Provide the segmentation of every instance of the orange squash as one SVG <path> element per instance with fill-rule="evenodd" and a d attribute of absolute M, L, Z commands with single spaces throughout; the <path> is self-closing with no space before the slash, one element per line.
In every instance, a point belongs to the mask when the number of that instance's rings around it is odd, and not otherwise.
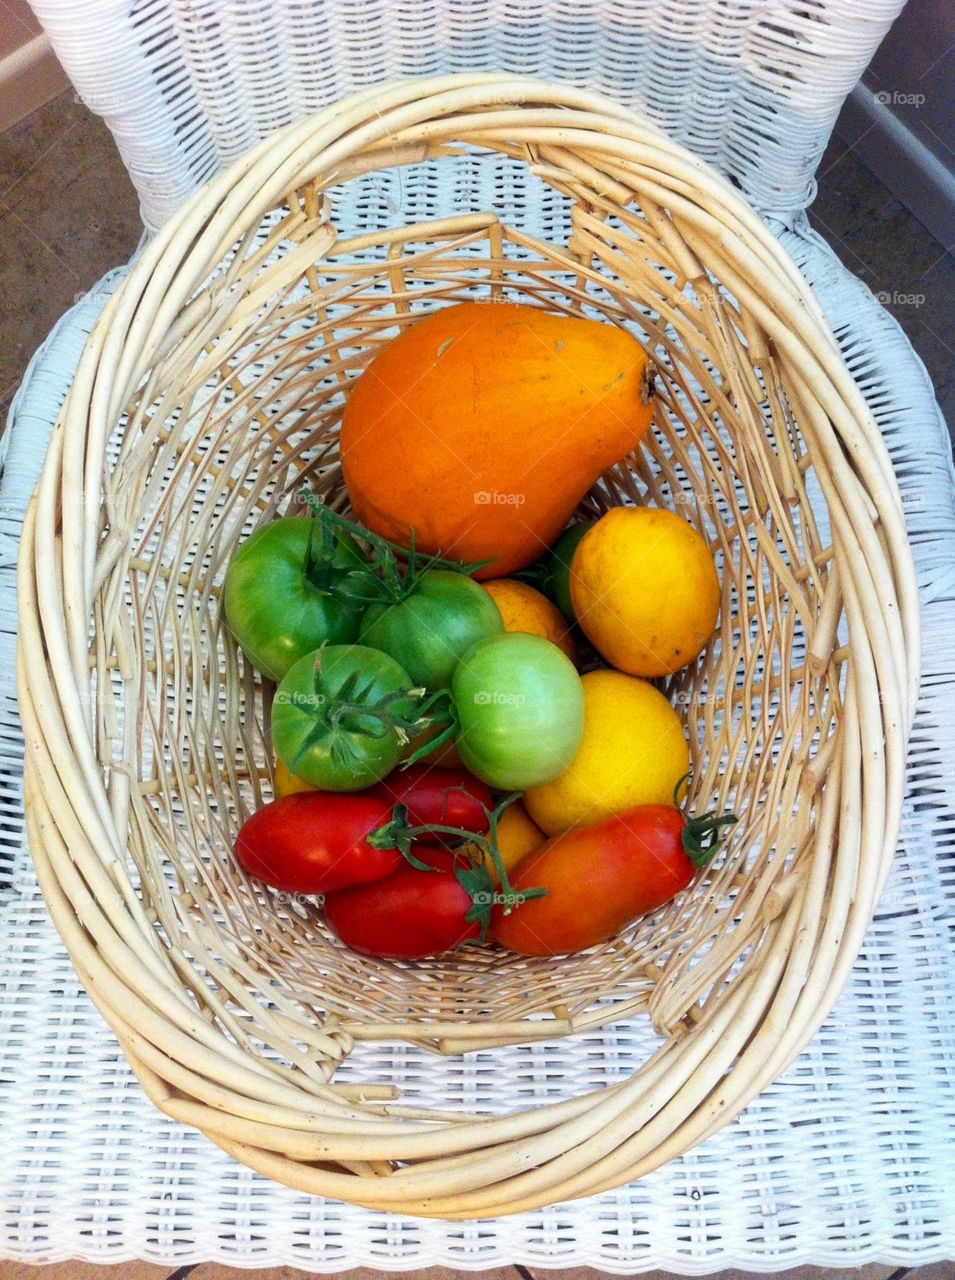
<path fill-rule="evenodd" d="M 653 413 L 647 357 L 634 338 L 617 326 L 508 303 L 465 303 L 434 311 L 407 328 L 375 356 L 353 386 L 343 414 L 340 450 L 345 483 L 356 517 L 372 531 L 407 546 L 413 528 L 418 549 L 466 561 L 493 560 L 477 577 L 500 578 L 533 561 L 555 540 L 588 490 L 604 470 L 628 455 L 646 431 Z"/>

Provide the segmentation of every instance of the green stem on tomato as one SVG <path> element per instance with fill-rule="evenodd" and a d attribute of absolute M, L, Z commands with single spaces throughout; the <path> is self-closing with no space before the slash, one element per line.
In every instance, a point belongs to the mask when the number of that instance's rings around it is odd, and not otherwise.
<path fill-rule="evenodd" d="M 738 821 L 737 815 L 732 814 L 705 815 L 687 821 L 681 837 L 683 850 L 695 868 L 700 869 L 708 864 L 715 855 L 723 839 L 723 828 L 735 825 Z"/>
<path fill-rule="evenodd" d="M 469 923 L 481 923 L 481 941 L 486 937 L 495 898 L 503 898 L 504 914 L 510 914 L 518 902 L 497 844 L 497 826 L 501 815 L 507 807 L 519 798 L 519 791 L 506 795 L 493 810 L 484 809 L 490 823 L 487 835 L 444 824 L 410 825 L 407 820 L 407 807 L 401 804 L 394 806 L 391 821 L 378 828 L 367 837 L 367 841 L 373 848 L 384 849 L 396 848 L 411 865 L 420 870 L 431 871 L 437 870 L 416 858 L 410 849 L 415 840 L 431 835 L 450 835 L 462 842 L 453 852 L 460 853 L 476 848 L 480 854 L 480 859 L 468 852 L 469 866 L 453 868 L 456 878 L 472 899 L 472 907 L 466 918 Z M 543 885 L 520 890 L 522 902 L 546 896 L 547 890 Z M 489 861 L 497 873 L 500 890 L 498 895 L 487 865 Z"/>
<path fill-rule="evenodd" d="M 737 815 L 731 813 L 720 815 L 703 815 L 692 819 L 687 818 L 679 797 L 680 790 L 687 786 L 691 774 L 687 771 L 675 784 L 673 794 L 673 804 L 684 816 L 685 826 L 681 836 L 682 847 L 695 869 L 701 869 L 713 859 L 724 837 L 723 829 L 735 825 L 738 821 Z"/>
<path fill-rule="evenodd" d="M 492 562 L 488 560 L 469 563 L 432 555 L 421 559 L 415 545 L 415 532 L 411 531 L 409 548 L 404 547 L 370 531 L 360 524 L 330 509 L 307 490 L 302 489 L 301 499 L 326 528 L 330 526 L 368 544 L 373 553 L 367 570 L 354 570 L 342 576 L 350 597 L 358 601 L 399 603 L 414 591 L 424 574 L 433 569 L 444 569 L 469 575 Z M 405 573 L 401 575 L 399 561 L 405 561 Z"/>
<path fill-rule="evenodd" d="M 309 524 L 302 576 L 306 588 L 323 596 L 346 595 L 351 594 L 340 589 L 348 576 L 362 571 L 335 566 L 334 560 L 339 544 L 339 536 L 331 525 L 318 519 L 311 513 Z M 315 527 L 320 525 L 322 542 L 320 554 L 315 552 Z"/>
<path fill-rule="evenodd" d="M 431 726 L 443 725 L 439 733 L 423 743 L 402 763 L 401 768 L 407 768 L 432 754 L 456 736 L 459 726 L 457 714 L 450 690 L 444 689 L 433 692 L 419 710 L 422 716 L 428 717 Z M 440 703 L 444 704 L 440 713 L 433 711 Z M 422 727 L 422 732 L 429 726 Z"/>
<path fill-rule="evenodd" d="M 402 688 L 385 695 L 374 703 L 368 704 L 357 701 L 338 701 L 328 714 L 328 724 L 333 729 L 339 729 L 351 715 L 378 721 L 378 731 L 365 730 L 371 737 L 381 737 L 393 730 L 397 733 L 402 744 L 409 742 L 409 733 L 421 731 L 428 723 L 422 724 L 421 712 L 412 720 L 390 711 L 396 702 L 423 697 L 426 692 L 425 688 Z"/>
<path fill-rule="evenodd" d="M 393 709 L 400 702 L 416 702 L 425 697 L 427 691 L 422 687 L 404 687 L 386 694 L 370 704 L 361 700 L 361 696 L 373 687 L 373 681 L 360 686 L 360 673 L 354 672 L 348 676 L 336 693 L 334 705 L 329 706 L 329 700 L 322 683 L 322 662 L 326 644 L 316 651 L 313 670 L 313 698 L 305 700 L 299 709 L 313 722 L 288 768 L 294 773 L 311 748 L 329 732 L 343 729 L 354 732 L 356 727 L 347 725 L 348 717 L 361 717 L 365 722 L 361 727 L 368 736 L 380 738 L 393 731 L 402 745 L 409 743 L 411 735 L 424 732 L 433 723 L 427 713 L 434 699 L 433 695 L 416 707 L 413 719 Z M 344 745 L 339 741 L 332 747 L 339 759 L 344 760 L 347 756 Z"/>

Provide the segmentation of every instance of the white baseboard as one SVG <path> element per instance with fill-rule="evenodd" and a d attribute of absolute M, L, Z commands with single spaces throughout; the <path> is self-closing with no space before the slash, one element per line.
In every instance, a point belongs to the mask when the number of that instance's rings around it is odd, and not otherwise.
<path fill-rule="evenodd" d="M 946 248 L 955 247 L 955 175 L 888 106 L 872 88 L 860 82 L 847 99 L 836 126 L 836 133 L 866 165 Z"/>

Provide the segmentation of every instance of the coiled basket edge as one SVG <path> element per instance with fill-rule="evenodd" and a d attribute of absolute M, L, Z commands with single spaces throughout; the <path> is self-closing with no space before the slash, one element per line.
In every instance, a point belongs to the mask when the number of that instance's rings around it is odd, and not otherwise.
<path fill-rule="evenodd" d="M 296 1188 L 380 1209 L 452 1219 L 493 1216 L 598 1192 L 638 1177 L 716 1132 L 789 1063 L 827 1014 L 851 968 L 892 860 L 918 672 L 918 602 L 898 493 L 879 433 L 813 297 L 783 250 L 724 180 L 645 121 L 596 94 L 513 76 L 467 75 L 378 86 L 275 134 L 197 193 L 148 246 L 104 311 L 83 355 L 25 525 L 19 567 L 19 680 L 29 841 L 47 904 L 80 976 L 152 1101 L 256 1170 Z M 230 858 L 236 824 L 270 794 L 269 691 L 244 664 L 218 614 L 223 567 L 242 532 L 288 508 L 303 482 L 331 502 L 343 502 L 335 443 L 344 389 L 380 343 L 430 305 L 491 295 L 629 324 L 657 361 L 660 404 L 654 438 L 594 488 L 586 512 L 633 500 L 676 507 L 710 539 L 724 579 L 720 632 L 696 666 L 670 683 L 692 741 L 694 806 L 731 805 L 742 819 L 724 856 L 679 899 L 614 942 L 585 955 L 545 963 L 476 950 L 418 965 L 364 960 L 329 939 L 314 908 L 253 885 Z M 629 1075 L 531 1106 L 498 1074 L 493 1100 L 454 1110 L 422 1084 L 403 1097 L 389 1079 L 351 1079 L 362 1048 L 400 1041 L 448 1055 L 536 1043 L 557 1060 L 562 1039 L 626 1018 L 646 1022 L 647 1056 Z M 381 172 L 449 172 L 464 162 L 528 168 L 564 208 L 570 235 L 553 244 L 496 207 L 356 233 L 335 220 L 353 185 Z"/>

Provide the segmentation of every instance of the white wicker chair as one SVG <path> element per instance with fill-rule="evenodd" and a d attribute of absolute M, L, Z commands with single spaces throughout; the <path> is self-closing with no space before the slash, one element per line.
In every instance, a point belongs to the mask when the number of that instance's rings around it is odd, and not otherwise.
<path fill-rule="evenodd" d="M 143 1100 L 110 1036 L 82 992 L 48 921 L 21 842 L 20 743 L 13 696 L 14 566 L 22 515 L 88 330 L 125 269 L 119 267 L 63 318 L 32 362 L 10 414 L 0 488 L 0 1025 L 10 1029 L 0 1056 L 0 1122 L 6 1156 L 0 1178 L 0 1252 L 35 1262 L 76 1255 L 110 1262 L 135 1255 L 173 1263 L 211 1257 L 251 1265 L 283 1262 L 327 1271 L 347 1266 L 406 1267 L 434 1262 L 476 1268 L 507 1261 L 634 1270 L 660 1265 L 692 1273 L 733 1264 L 768 1271 L 806 1261 L 842 1266 L 869 1260 L 912 1262 L 953 1256 L 955 1215 L 949 1187 L 955 1136 L 955 962 L 946 941 L 955 916 L 955 715 L 950 645 L 955 609 L 955 499 L 948 441 L 925 370 L 895 323 L 809 228 L 804 211 L 815 192 L 814 172 L 841 104 L 899 9 L 899 0 L 509 0 L 313 0 L 32 0 L 82 98 L 109 123 L 140 196 L 145 226 L 154 231 L 199 183 L 276 127 L 370 81 L 443 71 L 505 68 L 596 87 L 640 108 L 733 179 L 770 223 L 812 284 L 887 441 L 906 503 L 924 603 L 924 682 L 911 751 L 910 785 L 897 868 L 845 994 L 816 1040 L 784 1077 L 704 1147 L 629 1188 L 588 1201 L 492 1223 L 411 1222 L 300 1197 L 232 1165 L 202 1139 L 164 1119 Z M 439 190 L 426 171 L 370 179 L 351 199 L 354 226 L 449 211 L 458 198 L 487 207 L 501 196 L 545 230 L 560 215 L 543 194 L 486 165 L 461 170 L 462 189 Z M 545 1083 L 589 1071 L 593 1055 L 621 1068 L 641 1052 L 637 1033 L 625 1025 L 569 1043 L 512 1050 L 513 1080 Z M 427 1064 L 448 1096 L 470 1099 L 481 1063 L 470 1059 Z M 391 1077 L 413 1079 L 420 1065 L 413 1049 L 376 1048 Z"/>

